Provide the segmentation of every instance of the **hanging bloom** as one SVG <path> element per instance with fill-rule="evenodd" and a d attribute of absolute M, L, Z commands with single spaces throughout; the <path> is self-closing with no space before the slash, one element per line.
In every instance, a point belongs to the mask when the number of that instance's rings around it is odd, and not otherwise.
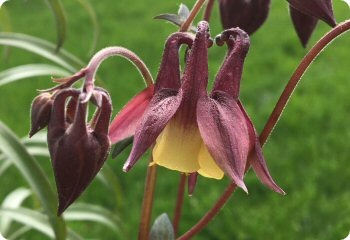
<path fill-rule="evenodd" d="M 318 20 L 322 20 L 332 27 L 334 27 L 336 24 L 332 6 L 332 0 L 288 0 L 290 9 L 290 14 L 296 31 L 301 42 L 305 48 L 317 24 Z"/>
<path fill-rule="evenodd" d="M 59 92 L 55 98 L 53 105 L 51 118 L 48 127 L 48 144 L 55 176 L 59 200 L 58 214 L 61 214 L 69 205 L 75 201 L 91 182 L 103 165 L 108 155 L 110 148 L 110 141 L 108 137 L 108 127 L 112 109 L 110 99 L 106 91 L 96 88 L 94 91 L 94 98 L 97 105 L 97 109 L 93 118 L 90 123 L 86 123 L 87 103 L 82 103 L 79 98 L 83 95 L 79 90 L 71 89 L 65 89 Z M 73 111 L 65 108 L 65 103 L 68 97 L 74 99 L 73 106 L 76 106 Z"/>
<path fill-rule="evenodd" d="M 219 42 L 226 42 L 229 50 L 226 58 L 216 78 L 213 90 L 209 96 L 206 89 L 208 81 L 207 49 L 212 43 L 209 38 L 209 28 L 207 22 L 200 22 L 195 39 L 188 33 L 176 33 L 170 36 L 166 43 L 162 61 L 155 86 L 154 94 L 135 131 L 133 147 L 129 157 L 124 166 L 124 171 L 129 171 L 146 150 L 155 144 L 152 152 L 154 164 L 189 174 L 197 173 L 203 176 L 220 180 L 226 173 L 233 182 L 247 192 L 247 189 L 243 181 L 245 169 L 251 164 L 263 183 L 279 193 L 284 193 L 272 179 L 267 168 L 255 130 L 238 98 L 240 81 L 242 72 L 244 59 L 249 47 L 249 37 L 245 32 L 237 28 L 224 31 Z M 178 51 L 181 44 L 186 44 L 191 48 L 182 78 L 180 74 Z"/>
<path fill-rule="evenodd" d="M 246 31 L 249 34 L 254 33 L 265 21 L 268 15 L 270 3 L 270 0 L 219 0 L 220 8 L 220 12 L 222 24 L 225 29 L 233 27 L 239 27 Z M 332 0 L 287 0 L 289 3 L 290 13 L 294 27 L 301 42 L 304 47 L 306 46 L 317 24 L 318 20 L 322 20 L 332 27 L 336 26 L 336 21 L 334 15 L 332 5 Z"/>
<path fill-rule="evenodd" d="M 270 6 L 270 0 L 220 0 L 219 2 L 221 21 L 224 29 L 227 29 L 235 27 L 239 27 L 248 33 L 249 35 L 255 32 L 265 21 L 268 15 Z"/>
<path fill-rule="evenodd" d="M 31 108 L 31 129 L 29 135 L 29 137 L 31 137 L 36 133 L 47 126 L 50 118 L 52 105 L 53 103 L 54 94 L 53 94 L 45 92 L 40 94 L 33 100 Z"/>

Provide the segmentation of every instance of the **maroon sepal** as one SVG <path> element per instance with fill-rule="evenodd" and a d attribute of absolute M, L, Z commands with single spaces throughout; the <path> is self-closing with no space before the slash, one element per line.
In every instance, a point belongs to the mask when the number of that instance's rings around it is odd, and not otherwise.
<path fill-rule="evenodd" d="M 84 95 L 78 90 L 70 88 L 68 89 L 60 90 L 55 97 L 53 104 L 50 120 L 48 126 L 48 144 L 54 172 L 58 194 L 59 201 L 58 216 L 71 204 L 75 201 L 91 182 L 98 172 L 107 158 L 110 148 L 110 142 L 108 136 L 108 127 L 112 109 L 110 99 L 106 92 L 101 90 L 95 90 L 95 94 L 101 95 L 101 105 L 96 111 L 95 115 L 90 123 L 86 123 L 87 107 L 87 103 L 81 103 L 80 98 Z M 75 103 L 70 106 L 77 105 L 73 114 L 71 109 L 67 109 L 66 102 L 68 98 L 71 98 L 70 103 Z"/>

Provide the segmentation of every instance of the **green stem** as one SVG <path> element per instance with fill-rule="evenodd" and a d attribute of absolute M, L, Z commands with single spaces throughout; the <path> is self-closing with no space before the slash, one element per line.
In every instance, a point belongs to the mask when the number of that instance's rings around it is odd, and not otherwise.
<path fill-rule="evenodd" d="M 189 15 L 189 16 L 186 20 L 182 25 L 179 30 L 181 32 L 187 32 L 189 29 L 193 21 L 199 12 L 205 1 L 206 0 L 197 0 Z"/>
<path fill-rule="evenodd" d="M 281 95 L 264 128 L 259 138 L 261 145 L 263 146 L 276 125 L 293 92 L 297 86 L 303 75 L 316 57 L 334 40 L 350 29 L 350 20 L 348 20 L 338 25 L 320 39 L 311 49 L 306 55 L 301 62 L 290 79 Z M 236 188 L 235 184 L 231 183 L 224 192 L 211 209 L 190 229 L 184 234 L 176 240 L 182 240 L 189 239 L 195 235 L 203 229 L 218 213 L 228 200 Z"/>

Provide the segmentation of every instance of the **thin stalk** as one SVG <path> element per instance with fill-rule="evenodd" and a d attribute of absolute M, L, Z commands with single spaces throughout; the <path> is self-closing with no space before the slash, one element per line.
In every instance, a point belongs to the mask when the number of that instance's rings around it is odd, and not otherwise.
<path fill-rule="evenodd" d="M 210 19 L 214 3 L 214 0 L 208 0 L 206 7 L 204 12 L 203 19 L 204 20 L 208 22 L 210 21 Z"/>
<path fill-rule="evenodd" d="M 188 17 L 184 23 L 182 25 L 179 30 L 181 32 L 187 32 L 189 29 L 193 21 L 199 12 L 205 1 L 206 0 L 197 0 Z"/>
<path fill-rule="evenodd" d="M 108 58 L 112 56 L 119 56 L 123 57 L 128 60 L 138 69 L 144 80 L 146 85 L 149 86 L 153 84 L 153 80 L 152 76 L 144 62 L 134 53 L 126 48 L 116 46 L 114 47 L 108 47 L 101 50 L 94 55 L 91 59 L 88 65 L 85 69 L 86 73 L 86 77 L 84 87 L 87 94 L 83 102 L 87 102 L 91 95 L 94 88 L 95 75 L 101 63 Z"/>
<path fill-rule="evenodd" d="M 179 225 L 181 217 L 182 209 L 184 198 L 185 189 L 186 183 L 187 178 L 185 174 L 180 174 L 180 180 L 178 190 L 176 205 L 174 213 L 173 223 L 174 233 L 176 237 L 179 227 Z"/>
<path fill-rule="evenodd" d="M 156 165 L 152 165 L 147 168 L 147 172 L 145 185 L 144 194 L 142 205 L 142 209 L 139 228 L 139 232 L 138 239 L 141 240 L 147 240 L 149 239 L 149 235 L 153 205 L 154 196 L 156 179 L 157 171 L 157 167 Z M 153 161 L 152 156 L 150 158 L 150 163 Z"/>
<path fill-rule="evenodd" d="M 350 20 L 348 20 L 338 25 L 320 39 L 311 49 L 306 55 L 301 62 L 290 79 L 281 95 L 264 128 L 259 138 L 261 145 L 263 146 L 276 125 L 281 115 L 298 83 L 302 77 L 305 72 L 314 60 L 331 42 L 340 36 L 344 33 L 350 30 Z M 218 213 L 228 200 L 236 188 L 235 184 L 231 183 L 224 192 L 211 209 L 190 229 L 184 234 L 176 240 L 182 240 L 189 239 L 195 235 L 203 229 Z"/>

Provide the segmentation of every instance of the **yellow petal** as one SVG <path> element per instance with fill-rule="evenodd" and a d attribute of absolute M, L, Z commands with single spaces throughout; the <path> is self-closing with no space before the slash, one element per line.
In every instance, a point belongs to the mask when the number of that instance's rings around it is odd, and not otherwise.
<path fill-rule="evenodd" d="M 194 125 L 193 127 L 184 129 L 183 127 L 176 122 L 176 119 L 172 119 L 167 125 L 163 131 L 157 139 L 156 144 L 153 150 L 153 159 L 156 164 L 163 166 L 170 169 L 179 171 L 185 173 L 192 173 L 197 171 L 200 167 L 198 161 L 198 155 L 202 144 L 202 140 L 197 126 Z"/>
<path fill-rule="evenodd" d="M 222 179 L 224 175 L 224 172 L 220 169 L 211 156 L 206 147 L 203 141 L 200 149 L 198 159 L 199 157 L 199 162 L 200 168 L 198 171 L 199 174 L 205 177 L 217 179 Z"/>

